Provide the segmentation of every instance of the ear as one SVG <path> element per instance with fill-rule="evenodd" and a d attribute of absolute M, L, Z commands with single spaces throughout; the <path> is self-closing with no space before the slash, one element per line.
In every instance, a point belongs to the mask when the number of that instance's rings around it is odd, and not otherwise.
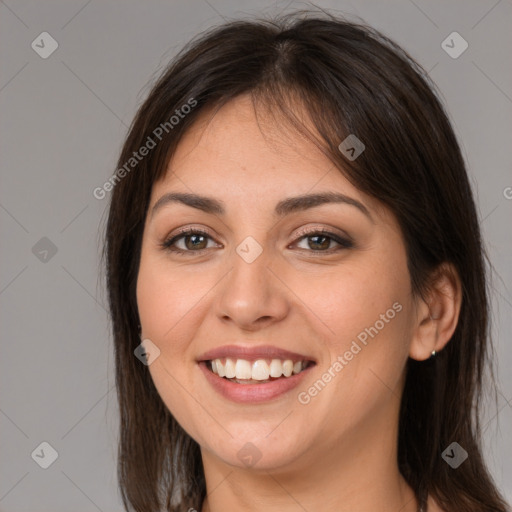
<path fill-rule="evenodd" d="M 416 360 L 425 360 L 429 358 L 434 350 L 438 352 L 442 350 L 452 337 L 457 325 L 460 311 L 462 295 L 460 278 L 454 266 L 444 262 L 433 272 L 425 298 L 418 298 L 416 305 L 417 313 L 412 337 L 409 349 L 409 356 Z"/>

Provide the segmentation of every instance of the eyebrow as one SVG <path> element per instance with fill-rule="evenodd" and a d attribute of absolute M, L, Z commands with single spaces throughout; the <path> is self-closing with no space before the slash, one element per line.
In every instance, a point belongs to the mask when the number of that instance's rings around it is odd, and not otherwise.
<path fill-rule="evenodd" d="M 362 203 L 355 199 L 340 193 L 330 192 L 322 192 L 313 194 L 290 197 L 280 201 L 275 208 L 275 215 L 279 217 L 283 217 L 292 213 L 305 210 L 329 203 L 338 203 L 347 204 L 355 207 L 368 217 L 374 223 L 373 219 L 368 209 Z M 224 202 L 213 198 L 190 193 L 171 192 L 163 195 L 155 204 L 152 209 L 151 217 L 164 206 L 173 203 L 180 203 L 198 209 L 207 213 L 223 216 L 226 212 Z"/>

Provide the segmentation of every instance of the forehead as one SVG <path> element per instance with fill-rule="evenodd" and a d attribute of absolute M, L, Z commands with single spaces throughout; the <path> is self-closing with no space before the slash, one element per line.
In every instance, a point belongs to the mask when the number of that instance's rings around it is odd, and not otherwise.
<path fill-rule="evenodd" d="M 216 196 L 228 202 L 234 200 L 247 206 L 253 203 L 275 204 L 284 197 L 323 191 L 339 192 L 365 202 L 370 206 L 379 208 L 375 201 L 352 185 L 326 155 L 311 141 L 294 129 L 279 116 L 274 116 L 266 110 L 256 110 L 250 97 L 246 95 L 233 99 L 219 109 L 205 111 L 182 138 L 169 163 L 166 173 L 153 187 L 152 204 L 164 193 L 172 190 Z M 303 113 L 301 119 L 309 130 L 316 131 Z"/>

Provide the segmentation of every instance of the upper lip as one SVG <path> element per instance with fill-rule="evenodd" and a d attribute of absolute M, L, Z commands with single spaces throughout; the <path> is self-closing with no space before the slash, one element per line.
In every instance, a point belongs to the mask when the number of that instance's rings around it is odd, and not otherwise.
<path fill-rule="evenodd" d="M 209 350 L 198 357 L 198 361 L 206 361 L 225 358 L 253 360 L 262 359 L 278 359 L 285 360 L 289 359 L 295 361 L 310 361 L 317 362 L 311 357 L 295 352 L 290 351 L 273 346 L 268 345 L 254 346 L 249 347 L 236 345 L 227 345 Z"/>

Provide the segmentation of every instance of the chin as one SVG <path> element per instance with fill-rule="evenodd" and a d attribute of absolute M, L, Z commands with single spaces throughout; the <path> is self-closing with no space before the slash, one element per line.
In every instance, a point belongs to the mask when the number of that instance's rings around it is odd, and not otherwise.
<path fill-rule="evenodd" d="M 248 435 L 228 439 L 226 435 L 212 444 L 212 437 L 208 436 L 208 442 L 201 445 L 206 451 L 212 454 L 226 464 L 237 468 L 254 470 L 256 472 L 261 471 L 265 472 L 274 470 L 288 466 L 294 462 L 304 451 L 304 446 L 297 441 L 291 440 L 288 435 L 284 438 L 274 439 L 265 438 L 265 436 Z"/>

